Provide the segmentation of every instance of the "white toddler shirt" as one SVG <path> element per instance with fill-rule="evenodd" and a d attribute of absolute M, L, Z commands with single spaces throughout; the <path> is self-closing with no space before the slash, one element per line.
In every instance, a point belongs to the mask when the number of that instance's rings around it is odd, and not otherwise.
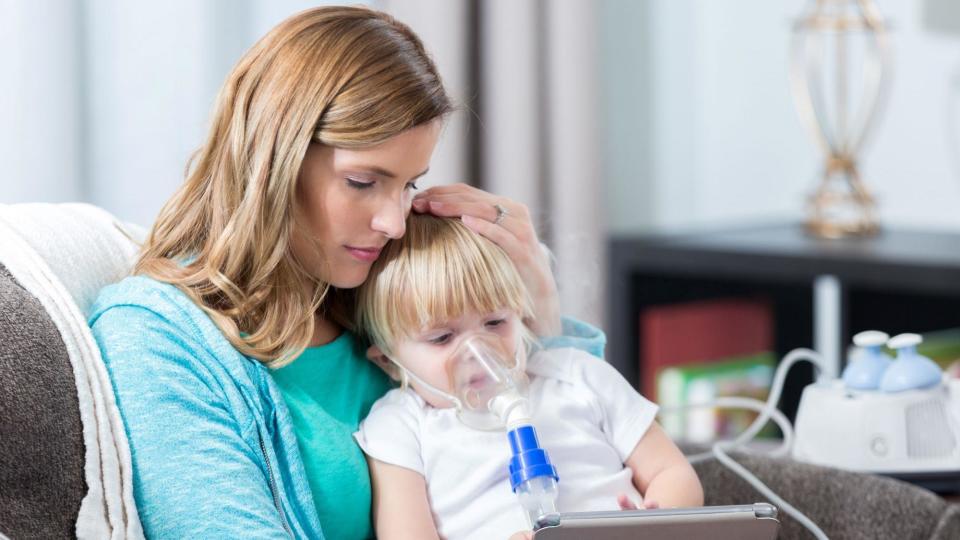
<path fill-rule="evenodd" d="M 638 394 L 610 364 L 578 349 L 552 349 L 536 353 L 528 360 L 529 392 L 534 427 L 559 476 L 559 512 L 618 510 L 617 495 L 625 494 L 638 503 L 641 499 L 632 482 L 632 471 L 623 464 L 656 418 L 657 406 Z M 432 408 L 411 389 L 393 389 L 376 402 L 354 436 L 365 453 L 378 460 L 415 471 L 425 478 L 430 506 L 440 536 L 449 540 L 467 539 L 504 540 L 517 531 L 530 530 L 525 515 L 511 488 L 507 470 L 511 451 L 505 432 L 484 432 L 467 427 L 458 420 L 455 409 Z"/>

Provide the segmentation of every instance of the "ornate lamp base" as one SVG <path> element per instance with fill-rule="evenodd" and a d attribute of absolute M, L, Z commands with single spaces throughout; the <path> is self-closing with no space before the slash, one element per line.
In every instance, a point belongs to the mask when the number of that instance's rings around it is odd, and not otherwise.
<path fill-rule="evenodd" d="M 792 48 L 791 81 L 801 117 L 823 150 L 826 160 L 822 181 L 817 191 L 809 200 L 806 226 L 808 231 L 817 236 L 831 238 L 874 235 L 879 231 L 875 201 L 861 180 L 854 161 L 875 119 L 875 113 L 883 96 L 890 58 L 886 26 L 876 7 L 874 0 L 810 0 L 810 7 L 795 24 Z"/>
<path fill-rule="evenodd" d="M 876 204 L 872 195 L 861 181 L 854 161 L 851 157 L 835 156 L 828 159 L 825 170 L 823 180 L 817 192 L 810 197 L 808 217 L 805 224 L 808 232 L 819 237 L 834 238 L 875 235 L 880 231 L 879 223 L 876 217 Z"/>
<path fill-rule="evenodd" d="M 874 236 L 880 232 L 880 228 L 878 222 L 874 221 L 850 222 L 844 223 L 822 219 L 814 218 L 810 218 L 805 224 L 805 228 L 809 234 L 822 238 L 833 239 L 852 237 L 863 237 Z"/>

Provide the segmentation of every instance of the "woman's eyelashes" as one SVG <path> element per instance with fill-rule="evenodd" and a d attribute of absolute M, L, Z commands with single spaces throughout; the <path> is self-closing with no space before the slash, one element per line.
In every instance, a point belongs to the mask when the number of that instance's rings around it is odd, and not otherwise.
<path fill-rule="evenodd" d="M 372 188 L 376 182 L 369 180 L 362 180 L 357 178 L 351 177 L 346 177 L 346 182 L 348 186 L 354 189 L 361 190 Z"/>
<path fill-rule="evenodd" d="M 369 189 L 375 186 L 376 182 L 375 180 L 360 179 L 360 178 L 347 176 L 345 179 L 348 186 L 354 189 L 361 190 Z M 415 182 L 409 182 L 404 185 L 405 190 L 415 191 L 419 189 Z"/>

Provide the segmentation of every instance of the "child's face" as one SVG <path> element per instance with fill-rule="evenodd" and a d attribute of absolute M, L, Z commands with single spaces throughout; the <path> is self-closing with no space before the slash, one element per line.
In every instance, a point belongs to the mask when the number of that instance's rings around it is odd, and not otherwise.
<path fill-rule="evenodd" d="M 508 309 L 488 313 L 468 312 L 456 320 L 446 321 L 442 324 L 426 328 L 409 338 L 394 344 L 392 359 L 433 387 L 453 394 L 446 369 L 447 361 L 464 339 L 479 332 L 497 339 L 504 350 L 513 354 L 520 345 L 522 323 L 516 313 Z M 411 380 L 409 385 L 432 407 L 443 408 L 452 407 L 451 403 L 427 389 L 421 388 L 417 381 Z"/>

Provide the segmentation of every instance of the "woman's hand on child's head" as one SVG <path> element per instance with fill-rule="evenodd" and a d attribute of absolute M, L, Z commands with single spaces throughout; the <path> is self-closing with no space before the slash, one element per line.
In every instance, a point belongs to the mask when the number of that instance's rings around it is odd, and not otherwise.
<path fill-rule="evenodd" d="M 506 252 L 522 277 L 534 303 L 534 320 L 528 322 L 534 332 L 540 336 L 558 335 L 561 330 L 557 287 L 550 266 L 549 256 L 541 247 L 527 207 L 509 199 L 499 197 L 465 184 L 430 187 L 413 200 L 414 211 L 446 217 L 460 217 L 467 227 L 497 244 Z"/>

